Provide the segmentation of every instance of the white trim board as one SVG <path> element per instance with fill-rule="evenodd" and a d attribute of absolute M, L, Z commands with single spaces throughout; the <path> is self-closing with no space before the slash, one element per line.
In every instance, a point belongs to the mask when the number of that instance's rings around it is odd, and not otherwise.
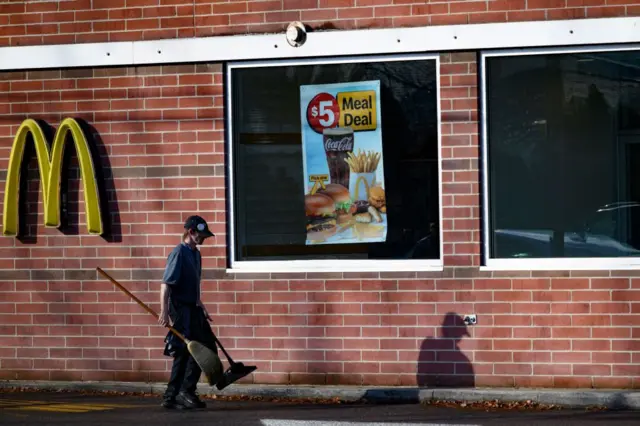
<path fill-rule="evenodd" d="M 456 424 L 452 423 L 410 423 L 404 422 L 400 423 L 376 422 L 365 422 L 360 420 L 357 422 L 339 421 L 329 420 L 324 421 L 312 420 L 300 420 L 260 419 L 261 423 L 265 426 L 481 426 L 475 423 Z"/>
<path fill-rule="evenodd" d="M 480 271 L 578 271 L 619 271 L 636 270 L 640 269 L 640 259 L 636 258 L 577 258 L 566 257 L 562 258 L 528 258 L 490 259 L 486 260 L 486 266 L 481 266 Z"/>
<path fill-rule="evenodd" d="M 435 26 L 408 28 L 394 28 L 309 32 L 305 45 L 295 48 L 288 44 L 283 33 L 277 34 L 247 35 L 142 41 L 6 47 L 0 48 L 0 70 L 45 69 L 105 66 L 123 66 L 180 63 L 309 58 L 329 56 L 464 51 L 475 50 L 632 43 L 640 41 L 640 17 L 586 19 Z"/>
<path fill-rule="evenodd" d="M 272 261 L 233 261 L 225 271 L 232 274 L 255 273 L 365 273 L 370 272 L 374 273 L 393 272 L 440 272 L 444 270 L 444 265 L 442 259 L 419 259 L 381 260 L 377 259 L 357 260 L 326 260 L 294 260 Z"/>

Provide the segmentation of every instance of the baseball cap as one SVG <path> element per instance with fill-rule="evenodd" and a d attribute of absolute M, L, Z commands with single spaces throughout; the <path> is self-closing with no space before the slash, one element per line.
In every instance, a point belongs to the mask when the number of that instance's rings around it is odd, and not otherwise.
<path fill-rule="evenodd" d="M 206 237 L 210 237 L 215 236 L 209 229 L 207 222 L 201 217 L 197 215 L 194 215 L 187 218 L 185 222 L 184 229 L 192 229 L 197 231 L 201 234 Z"/>

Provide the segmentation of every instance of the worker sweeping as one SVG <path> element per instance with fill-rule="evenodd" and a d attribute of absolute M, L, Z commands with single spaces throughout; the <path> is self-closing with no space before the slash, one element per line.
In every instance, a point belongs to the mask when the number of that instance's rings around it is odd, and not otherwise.
<path fill-rule="evenodd" d="M 174 358 L 170 379 L 163 398 L 162 406 L 168 408 L 188 409 L 193 408 L 203 408 L 207 405 L 199 399 L 196 393 L 197 384 L 203 371 L 209 384 L 221 390 L 255 371 L 257 367 L 234 361 L 206 322 L 212 320 L 200 298 L 201 257 L 197 246 L 202 244 L 206 238 L 214 236 L 209 230 L 206 221 L 199 216 L 190 216 L 186 222 L 182 242 L 175 247 L 169 255 L 163 278 L 161 293 L 161 311 L 159 315 L 101 268 L 96 266 L 97 271 L 135 301 L 143 308 L 157 319 L 158 323 L 170 330 L 165 339 L 164 354 Z M 218 356 L 216 344 L 221 348 L 229 363 L 228 369 L 222 373 L 222 365 Z"/>
<path fill-rule="evenodd" d="M 217 351 L 215 338 L 207 321 L 212 320 L 200 297 L 201 293 L 200 289 L 202 265 L 201 255 L 196 246 L 202 245 L 207 238 L 214 236 L 204 219 L 199 216 L 191 216 L 185 221 L 182 240 L 168 256 L 161 287 L 161 311 L 157 321 L 165 327 L 171 324 L 188 339 L 197 341 L 215 352 Z M 174 357 L 170 378 L 163 399 L 162 406 L 166 408 L 203 408 L 207 405 L 197 397 L 196 389 L 202 370 L 187 349 L 185 343 L 170 331 L 165 338 L 164 355 Z"/>

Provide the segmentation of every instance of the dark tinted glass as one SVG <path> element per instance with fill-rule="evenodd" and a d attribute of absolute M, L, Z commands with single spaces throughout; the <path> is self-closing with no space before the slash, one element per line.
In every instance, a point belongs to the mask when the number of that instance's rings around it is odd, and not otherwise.
<path fill-rule="evenodd" d="M 605 257 L 638 256 L 640 252 L 640 52 L 622 52 L 557 54 L 486 58 L 487 87 L 490 232 L 490 255 L 495 258 L 532 257 Z"/>
<path fill-rule="evenodd" d="M 234 205 L 235 259 L 240 260 L 339 259 L 439 259 L 438 110 L 436 60 L 415 60 L 406 61 L 244 68 L 231 69 L 232 108 L 231 115 L 233 153 Z M 300 102 L 300 85 L 354 82 L 379 79 L 384 167 L 388 227 L 386 242 L 361 244 L 305 245 L 306 232 Z"/>

